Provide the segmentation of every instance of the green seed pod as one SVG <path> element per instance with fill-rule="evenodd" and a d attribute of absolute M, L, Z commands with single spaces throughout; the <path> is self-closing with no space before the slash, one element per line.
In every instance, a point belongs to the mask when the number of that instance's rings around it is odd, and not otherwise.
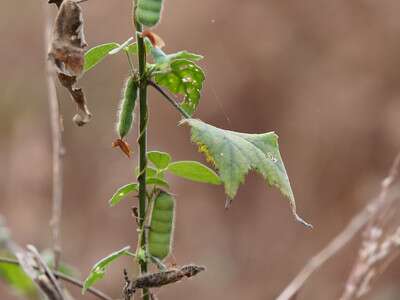
<path fill-rule="evenodd" d="M 146 26 L 151 27 L 155 26 L 160 21 L 162 8 L 163 4 L 163 0 L 138 0 L 136 11 L 136 18 L 138 22 Z"/>
<path fill-rule="evenodd" d="M 117 128 L 118 134 L 122 140 L 129 132 L 132 126 L 133 120 L 133 113 L 135 106 L 136 101 L 138 92 L 138 84 L 135 78 L 129 77 L 125 84 L 123 92 L 123 97 L 121 101 L 121 104 L 118 117 Z"/>
<path fill-rule="evenodd" d="M 175 206 L 175 201 L 173 197 L 169 194 L 161 190 L 159 194 L 156 198 L 152 209 L 150 227 L 148 235 L 148 248 L 150 255 L 159 259 L 163 260 L 170 254 L 172 249 L 173 235 L 174 226 Z"/>

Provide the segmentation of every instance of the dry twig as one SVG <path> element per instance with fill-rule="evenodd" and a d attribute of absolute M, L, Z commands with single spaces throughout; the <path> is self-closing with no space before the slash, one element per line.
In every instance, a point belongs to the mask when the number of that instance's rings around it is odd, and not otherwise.
<path fill-rule="evenodd" d="M 54 276 L 58 279 L 60 279 L 71 284 L 80 288 L 83 288 L 84 285 L 82 281 L 79 280 L 59 272 L 53 272 Z M 88 288 L 87 291 L 98 298 L 102 300 L 111 300 L 113 299 L 109 296 L 108 296 L 102 292 L 94 288 Z M 20 263 L 16 260 L 7 258 L 0 257 L 0 264 L 3 263 L 17 265 Z"/>
<path fill-rule="evenodd" d="M 125 288 L 125 293 L 130 295 L 134 294 L 135 290 L 139 289 L 143 289 L 159 287 L 177 282 L 184 278 L 188 278 L 192 277 L 205 270 L 206 268 L 202 266 L 198 266 L 193 264 L 189 264 L 178 268 L 169 269 L 164 271 L 154 273 L 146 274 L 137 278 L 129 283 L 129 288 Z"/>
<path fill-rule="evenodd" d="M 56 89 L 52 72 L 52 66 L 46 58 L 46 76 L 48 98 L 50 113 L 50 118 L 52 137 L 52 150 L 53 180 L 52 184 L 53 188 L 52 195 L 52 215 L 50 223 L 52 230 L 53 239 L 54 267 L 56 271 L 58 269 L 61 256 L 61 245 L 60 228 L 62 209 L 63 179 L 63 158 L 65 150 L 64 149 L 62 139 L 62 119 L 59 108 L 59 102 L 57 96 Z M 46 56 L 47 58 L 47 48 L 49 47 L 51 38 L 51 23 L 48 5 L 43 3 L 43 7 L 45 14 L 45 42 Z"/>
<path fill-rule="evenodd" d="M 400 153 L 396 158 L 391 168 L 388 177 L 383 180 L 381 190 L 379 196 L 369 204 L 360 212 L 352 218 L 350 222 L 342 232 L 338 235 L 321 251 L 311 259 L 286 288 L 276 299 L 279 300 L 292 300 L 297 294 L 310 276 L 317 270 L 329 259 L 345 246 L 371 219 L 371 218 L 385 206 L 387 201 L 387 196 L 389 189 L 398 177 L 398 169 L 400 161 Z"/>
<path fill-rule="evenodd" d="M 370 220 L 363 234 L 363 240 L 356 260 L 351 273 L 347 281 L 341 300 L 346 300 L 357 299 L 367 294 L 376 279 L 400 253 L 400 181 L 399 174 L 400 154 L 396 160 L 389 177 L 382 183 L 384 192 L 381 196 L 379 209 Z"/>

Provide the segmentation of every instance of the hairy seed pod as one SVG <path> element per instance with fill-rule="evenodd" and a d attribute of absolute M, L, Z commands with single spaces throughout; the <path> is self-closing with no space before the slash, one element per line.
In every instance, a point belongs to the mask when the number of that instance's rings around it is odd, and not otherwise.
<path fill-rule="evenodd" d="M 138 83 L 136 79 L 132 77 L 129 77 L 125 84 L 123 92 L 123 96 L 118 117 L 117 130 L 120 140 L 127 136 L 132 126 L 133 120 L 133 113 L 135 106 L 136 101 L 138 92 Z"/>
<path fill-rule="evenodd" d="M 146 26 L 151 27 L 155 26 L 160 21 L 162 8 L 163 4 L 163 0 L 138 0 L 136 11 L 136 17 L 137 21 Z"/>
<path fill-rule="evenodd" d="M 161 190 L 160 192 L 154 201 L 154 204 L 152 210 L 150 227 L 148 237 L 148 247 L 150 255 L 159 259 L 164 260 L 170 253 L 172 249 L 173 233 L 174 226 L 175 206 L 175 199 L 169 194 Z"/>

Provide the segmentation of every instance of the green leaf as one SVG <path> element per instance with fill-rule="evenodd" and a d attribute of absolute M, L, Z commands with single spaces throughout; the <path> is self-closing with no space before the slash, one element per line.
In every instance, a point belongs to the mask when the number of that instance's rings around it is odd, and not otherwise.
<path fill-rule="evenodd" d="M 128 195 L 129 193 L 138 191 L 139 186 L 138 185 L 137 183 L 130 183 L 132 184 L 128 184 L 119 188 L 109 201 L 109 205 L 112 207 L 116 205 Z"/>
<path fill-rule="evenodd" d="M 155 177 L 147 177 L 146 180 L 146 184 L 150 185 L 154 185 L 162 187 L 169 188 L 169 186 L 168 182 L 162 179 Z"/>
<path fill-rule="evenodd" d="M 167 167 L 171 160 L 171 156 L 167 153 L 166 152 L 154 151 L 148 151 L 147 154 L 148 159 L 152 162 L 157 169 L 164 169 Z"/>
<path fill-rule="evenodd" d="M 251 169 L 255 170 L 263 176 L 270 185 L 278 188 L 283 195 L 287 197 L 291 206 L 293 214 L 297 220 L 307 226 L 311 226 L 299 217 L 296 212 L 295 200 L 287 173 L 279 151 L 278 140 L 278 136 L 273 132 L 258 134 L 248 134 L 225 130 L 212 126 L 196 119 L 187 119 L 181 122 L 191 126 L 192 140 L 199 145 L 200 151 L 205 153 L 208 160 L 213 162 L 218 170 L 221 179 L 225 186 L 225 191 L 231 199 L 236 195 L 239 185 L 244 182 L 244 177 Z"/>
<path fill-rule="evenodd" d="M 205 77 L 204 72 L 197 65 L 190 61 L 180 59 L 172 62 L 169 67 L 155 76 L 155 79 L 158 84 L 165 87 L 173 93 L 184 95 L 184 99 L 180 106 L 181 108 L 191 116 L 195 111 L 199 103 L 200 95 Z"/>
<path fill-rule="evenodd" d="M 95 283 L 104 277 L 107 267 L 117 259 L 122 256 L 132 256 L 132 255 L 129 251 L 130 247 L 129 246 L 117 251 L 112 253 L 108 256 L 102 259 L 93 266 L 89 275 L 86 279 L 82 290 L 82 294 Z"/>
<path fill-rule="evenodd" d="M 118 48 L 120 45 L 117 43 L 111 42 L 113 43 L 108 43 L 96 46 L 92 48 L 85 53 L 85 55 L 84 62 L 85 60 L 84 68 L 84 72 L 88 72 L 90 70 L 103 60 L 104 60 L 111 50 Z"/>
<path fill-rule="evenodd" d="M 212 170 L 206 166 L 196 161 L 177 161 L 179 162 L 174 162 L 169 165 L 167 170 L 175 175 L 192 181 L 213 184 L 218 185 L 222 183 L 218 175 Z"/>
<path fill-rule="evenodd" d="M 0 262 L 0 278 L 2 279 L 12 288 L 20 295 L 29 297 L 35 299 L 39 296 L 35 285 L 32 281 L 18 265 L 14 265 Z"/>

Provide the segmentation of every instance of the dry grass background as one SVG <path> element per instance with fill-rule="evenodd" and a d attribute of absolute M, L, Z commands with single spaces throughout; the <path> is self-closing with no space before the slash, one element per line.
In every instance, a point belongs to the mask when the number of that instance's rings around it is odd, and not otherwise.
<path fill-rule="evenodd" d="M 377 193 L 379 186 L 400 146 L 400 35 L 399 2 L 394 0 L 332 1 L 233 0 L 203 1 L 168 0 L 162 24 L 156 31 L 166 40 L 168 52 L 185 49 L 204 54 L 206 59 L 202 64 L 207 73 L 207 80 L 197 117 L 218 126 L 245 132 L 276 131 L 280 136 L 281 150 L 291 179 L 301 215 L 314 224 L 315 229 L 309 232 L 293 221 L 287 204 L 277 192 L 266 187 L 258 176 L 249 176 L 229 211 L 223 209 L 225 198 L 222 189 L 171 178 L 172 189 L 178 196 L 177 226 L 174 254 L 179 264 L 193 262 L 208 265 L 208 271 L 197 278 L 159 291 L 160 299 L 274 299 L 309 258 L 342 229 L 352 215 Z M 0 34 L 2 38 L 0 67 L 0 213 L 5 216 L 16 240 L 21 244 L 32 243 L 43 249 L 50 246 L 51 148 L 44 71 L 43 17 L 40 0 L 31 1 L 3 1 L 0 5 Z M 95 119 L 85 128 L 76 128 L 70 120 L 75 110 L 67 94 L 59 89 L 65 123 L 65 142 L 67 149 L 65 176 L 65 199 L 62 234 L 65 260 L 77 266 L 83 276 L 97 259 L 127 244 L 134 245 L 136 233 L 127 203 L 113 209 L 107 208 L 107 200 L 116 188 L 132 179 L 135 160 L 128 161 L 110 147 L 114 134 L 115 111 L 122 82 L 128 70 L 123 56 L 106 61 L 82 80 Z M 203 159 L 190 142 L 188 129 L 177 127 L 178 116 L 156 93 L 151 93 L 151 119 L 149 148 L 171 152 L 175 159 Z M 129 0 L 92 0 L 85 4 L 87 40 L 91 46 L 108 41 L 124 41 L 131 33 Z M 359 245 L 354 243 L 310 279 L 299 299 L 338 299 Z M 367 299 L 391 300 L 400 298 L 399 278 L 400 268 L 399 263 L 391 267 Z M 115 265 L 99 287 L 117 297 L 121 286 L 121 265 Z M 17 299 L 0 284 L 1 300 Z"/>

